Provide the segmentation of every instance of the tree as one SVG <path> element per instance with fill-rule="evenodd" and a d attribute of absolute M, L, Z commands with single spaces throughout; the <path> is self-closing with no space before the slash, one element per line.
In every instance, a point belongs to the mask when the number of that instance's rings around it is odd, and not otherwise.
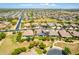
<path fill-rule="evenodd" d="M 49 36 L 45 36 L 43 40 L 43 41 L 48 40 L 46 41 L 50 41 L 50 37 Z"/>
<path fill-rule="evenodd" d="M 50 38 L 53 43 L 54 39 L 53 36 L 52 38 L 51 36 Z"/>
<path fill-rule="evenodd" d="M 34 38 L 35 37 L 29 36 L 27 37 L 26 38 L 26 39 L 28 42 L 32 40 L 33 42 Z"/>
<path fill-rule="evenodd" d="M 16 32 L 12 32 L 12 34 L 16 34 Z"/>
<path fill-rule="evenodd" d="M 23 47 L 19 49 L 23 52 L 27 51 L 26 50 L 26 49 L 27 48 Z"/>
<path fill-rule="evenodd" d="M 33 21 L 33 11 L 31 11 L 29 16 L 31 21 L 32 19 Z"/>
<path fill-rule="evenodd" d="M 28 48 L 30 49 L 34 47 L 34 43 L 30 43 L 30 44 Z"/>
<path fill-rule="evenodd" d="M 3 32 L 0 32 L 0 40 L 4 39 L 6 36 L 7 35 Z"/>
<path fill-rule="evenodd" d="M 67 38 L 63 41 L 68 42 L 73 42 L 72 39 L 73 38 Z"/>
<path fill-rule="evenodd" d="M 65 47 L 63 51 L 66 53 L 64 54 L 71 54 L 71 52 L 69 48 L 67 47 Z"/>
<path fill-rule="evenodd" d="M 46 37 L 44 36 L 39 36 L 39 40 L 41 40 L 45 41 L 46 39 Z"/>
<path fill-rule="evenodd" d="M 20 42 L 22 35 L 22 34 L 23 33 L 19 32 L 18 31 L 16 39 L 19 43 Z"/>
<path fill-rule="evenodd" d="M 35 20 L 30 20 L 29 23 L 33 23 L 34 21 Z"/>
<path fill-rule="evenodd" d="M 39 42 L 37 41 L 33 41 L 34 46 L 38 46 L 39 44 Z"/>
<path fill-rule="evenodd" d="M 78 16 L 75 17 L 76 19 L 77 22 L 79 19 L 79 17 Z"/>
<path fill-rule="evenodd" d="M 45 50 L 44 48 L 43 53 L 46 54 L 47 52 L 46 48 Z"/>
<path fill-rule="evenodd" d="M 40 49 L 42 49 L 46 48 L 46 45 L 44 43 L 40 43 L 39 46 Z"/>
<path fill-rule="evenodd" d="M 26 37 L 26 41 L 30 42 L 28 41 L 30 41 L 30 37 L 28 37 L 30 36 Z"/>

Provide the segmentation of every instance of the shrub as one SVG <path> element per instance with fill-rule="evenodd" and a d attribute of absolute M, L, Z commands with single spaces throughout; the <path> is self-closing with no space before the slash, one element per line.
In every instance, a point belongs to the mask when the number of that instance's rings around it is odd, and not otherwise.
<path fill-rule="evenodd" d="M 12 34 L 16 34 L 16 32 L 12 32 Z"/>
<path fill-rule="evenodd" d="M 0 32 L 0 40 L 4 39 L 6 36 L 7 35 L 3 32 Z"/>
<path fill-rule="evenodd" d="M 27 48 L 23 47 L 19 49 L 23 52 L 27 51 L 26 50 L 26 49 Z"/>
<path fill-rule="evenodd" d="M 43 36 L 39 36 L 39 40 L 41 40 L 45 41 L 46 39 L 45 35 L 43 38 Z"/>
<path fill-rule="evenodd" d="M 21 53 L 21 52 L 20 48 L 15 49 L 12 53 L 12 55 L 16 55 Z"/>
<path fill-rule="evenodd" d="M 39 46 L 40 49 L 42 49 L 46 48 L 46 45 L 42 43 L 40 43 Z"/>
<path fill-rule="evenodd" d="M 54 41 L 54 38 L 52 37 L 50 37 L 51 41 Z"/>
<path fill-rule="evenodd" d="M 47 36 L 45 37 L 47 41 L 50 41 L 50 37 Z"/>
<path fill-rule="evenodd" d="M 37 54 L 43 54 L 43 51 L 40 49 L 36 49 Z"/>
<path fill-rule="evenodd" d="M 34 44 L 34 46 L 38 46 L 39 42 L 35 41 L 33 42 Z"/>
<path fill-rule="evenodd" d="M 28 48 L 30 49 L 34 47 L 34 44 L 32 43 L 31 42 Z"/>
<path fill-rule="evenodd" d="M 67 42 L 74 42 L 70 39 L 72 38 L 68 38 L 63 41 Z"/>
<path fill-rule="evenodd" d="M 27 38 L 26 36 L 26 41 L 28 41 L 28 42 L 32 40 L 33 42 L 34 38 L 35 37 L 29 36 Z"/>
<path fill-rule="evenodd" d="M 46 54 L 47 52 L 46 48 L 45 50 L 44 48 L 43 53 Z"/>
<path fill-rule="evenodd" d="M 19 42 L 23 42 L 27 40 L 24 39 L 20 39 Z"/>
<path fill-rule="evenodd" d="M 26 48 L 24 47 L 20 48 L 18 48 L 14 50 L 11 54 L 13 55 L 17 55 L 21 53 L 21 52 L 25 52 L 26 50 Z"/>
<path fill-rule="evenodd" d="M 67 54 L 71 54 L 71 52 L 69 48 L 65 47 L 63 51 Z"/>

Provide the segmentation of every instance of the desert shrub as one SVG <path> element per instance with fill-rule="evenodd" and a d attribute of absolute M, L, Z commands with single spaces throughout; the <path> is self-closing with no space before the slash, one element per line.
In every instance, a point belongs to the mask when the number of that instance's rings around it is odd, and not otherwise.
<path fill-rule="evenodd" d="M 0 32 L 0 40 L 4 39 L 6 36 L 7 35 L 3 32 Z"/>
<path fill-rule="evenodd" d="M 39 42 L 37 41 L 32 42 L 34 43 L 34 46 L 38 46 L 39 44 Z"/>
<path fill-rule="evenodd" d="M 40 49 L 38 49 L 34 50 L 38 53 L 36 54 L 43 54 L 43 51 Z"/>
<path fill-rule="evenodd" d="M 16 48 L 11 54 L 13 55 L 17 55 L 21 53 L 21 52 L 25 52 L 26 50 L 26 48 L 24 47 L 20 48 Z"/>
<path fill-rule="evenodd" d="M 66 53 L 64 54 L 71 54 L 71 52 L 69 48 L 67 47 L 65 47 L 63 51 Z"/>
<path fill-rule="evenodd" d="M 40 43 L 39 46 L 40 49 L 42 49 L 46 48 L 46 45 L 44 43 Z"/>
<path fill-rule="evenodd" d="M 46 48 L 45 50 L 44 48 L 43 53 L 46 54 L 47 52 Z"/>
<path fill-rule="evenodd" d="M 30 43 L 30 44 L 28 48 L 30 49 L 34 47 L 34 43 Z"/>

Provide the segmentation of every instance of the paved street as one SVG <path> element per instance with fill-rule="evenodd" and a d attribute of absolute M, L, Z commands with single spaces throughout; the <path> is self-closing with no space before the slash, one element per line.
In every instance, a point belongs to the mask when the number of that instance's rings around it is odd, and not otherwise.
<path fill-rule="evenodd" d="M 18 19 L 18 22 L 17 22 L 15 30 L 19 30 L 19 28 L 21 25 L 22 16 L 21 15 Z"/>

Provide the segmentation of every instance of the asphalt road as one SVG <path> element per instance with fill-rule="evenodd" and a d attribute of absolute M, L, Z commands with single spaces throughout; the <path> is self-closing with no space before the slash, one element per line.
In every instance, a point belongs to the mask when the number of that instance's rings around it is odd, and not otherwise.
<path fill-rule="evenodd" d="M 47 53 L 47 55 L 64 55 L 62 51 L 64 51 L 59 47 L 54 47 L 50 49 L 49 50 Z"/>
<path fill-rule="evenodd" d="M 22 17 L 21 15 L 18 19 L 18 21 L 16 25 L 16 28 L 14 29 L 19 30 L 19 28 L 21 24 Z"/>

